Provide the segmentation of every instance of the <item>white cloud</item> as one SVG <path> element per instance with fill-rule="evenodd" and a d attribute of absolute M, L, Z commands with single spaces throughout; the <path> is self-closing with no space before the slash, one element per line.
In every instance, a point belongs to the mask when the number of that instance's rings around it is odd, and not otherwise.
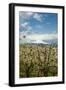
<path fill-rule="evenodd" d="M 33 42 L 38 43 L 42 43 L 47 44 L 46 40 L 47 41 L 48 40 L 57 40 L 58 36 L 57 34 L 37 34 L 29 35 L 25 33 L 24 35 L 24 33 L 20 33 L 19 38 L 20 38 L 20 42 L 23 43 L 32 43 L 30 42 L 35 43 Z M 25 35 L 25 39 L 24 37 Z M 44 41 L 45 39 L 45 42 Z"/>
<path fill-rule="evenodd" d="M 56 34 L 34 34 L 28 35 L 27 32 L 23 33 L 24 32 L 21 33 L 20 31 L 20 37 L 19 35 L 20 39 L 23 39 L 24 34 L 26 37 L 25 39 L 30 40 L 54 40 L 58 38 L 58 35 Z"/>
<path fill-rule="evenodd" d="M 31 40 L 52 40 L 57 39 L 57 36 L 59 35 L 55 34 L 35 34 L 33 35 L 27 35 L 27 38 Z"/>
<path fill-rule="evenodd" d="M 27 12 L 26 14 L 27 16 L 31 16 L 35 13 L 31 12 Z"/>
<path fill-rule="evenodd" d="M 19 16 L 20 14 L 20 17 L 23 17 L 21 18 L 27 20 L 35 13 L 32 12 L 20 12 Z"/>
<path fill-rule="evenodd" d="M 42 15 L 38 14 L 40 13 L 30 12 L 20 12 L 20 16 L 24 19 L 27 20 L 31 17 L 36 20 L 38 21 L 42 21 Z"/>
<path fill-rule="evenodd" d="M 33 17 L 35 20 L 36 18 L 36 20 L 41 22 L 42 20 L 42 15 L 35 13 Z"/>
<path fill-rule="evenodd" d="M 27 30 L 31 30 L 32 28 L 29 24 L 28 22 L 25 22 L 23 23 L 19 26 L 23 28 L 22 29 L 26 31 Z"/>
<path fill-rule="evenodd" d="M 30 16 L 29 17 L 33 15 L 35 13 L 31 12 L 20 12 L 20 16 L 28 16 L 26 17 Z"/>
<path fill-rule="evenodd" d="M 29 24 L 26 22 L 21 24 L 22 27 L 25 27 Z"/>

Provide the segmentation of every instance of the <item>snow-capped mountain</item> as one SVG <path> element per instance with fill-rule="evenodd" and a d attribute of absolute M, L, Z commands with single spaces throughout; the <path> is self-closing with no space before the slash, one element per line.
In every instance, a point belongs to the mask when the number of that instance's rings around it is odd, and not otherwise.
<path fill-rule="evenodd" d="M 20 40 L 20 44 L 35 44 L 33 45 L 37 44 L 40 45 L 38 44 L 49 45 L 57 45 L 58 43 L 58 41 L 56 40 L 32 40 L 22 39 L 24 40 Z"/>
<path fill-rule="evenodd" d="M 32 43 L 37 44 L 48 44 L 48 43 L 41 40 L 35 40 L 33 41 L 32 42 Z"/>

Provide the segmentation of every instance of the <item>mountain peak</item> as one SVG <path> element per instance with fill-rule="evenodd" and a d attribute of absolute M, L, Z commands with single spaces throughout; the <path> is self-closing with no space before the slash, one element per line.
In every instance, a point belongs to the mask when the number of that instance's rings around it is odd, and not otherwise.
<path fill-rule="evenodd" d="M 49 44 L 41 40 L 36 40 L 31 43 L 34 43 L 41 44 L 39 43 L 44 44 Z"/>

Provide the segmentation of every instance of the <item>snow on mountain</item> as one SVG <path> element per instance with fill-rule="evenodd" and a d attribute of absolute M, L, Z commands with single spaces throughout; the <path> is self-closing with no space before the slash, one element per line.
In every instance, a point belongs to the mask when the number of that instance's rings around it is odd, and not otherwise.
<path fill-rule="evenodd" d="M 39 44 L 49 44 L 41 40 L 36 40 L 32 42 L 32 43 L 36 44 L 34 43 Z"/>

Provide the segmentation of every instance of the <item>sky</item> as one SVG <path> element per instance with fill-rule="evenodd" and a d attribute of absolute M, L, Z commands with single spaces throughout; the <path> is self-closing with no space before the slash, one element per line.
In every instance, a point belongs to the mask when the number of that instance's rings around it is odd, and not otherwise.
<path fill-rule="evenodd" d="M 55 41 L 57 40 L 57 36 L 58 30 L 57 31 L 58 27 L 57 28 L 58 20 L 57 22 L 58 18 L 58 17 L 56 13 L 45 13 L 31 12 L 26 12 L 20 11 L 19 14 L 19 30 L 20 36 L 19 34 L 20 39 L 20 43 L 23 42 L 21 43 L 26 42 L 30 42 L 34 40 L 35 41 L 40 40 L 38 41 L 43 41 L 44 42 L 45 40 L 45 44 L 47 40 L 48 41 L 54 40 L 52 41 L 56 40 Z"/>

